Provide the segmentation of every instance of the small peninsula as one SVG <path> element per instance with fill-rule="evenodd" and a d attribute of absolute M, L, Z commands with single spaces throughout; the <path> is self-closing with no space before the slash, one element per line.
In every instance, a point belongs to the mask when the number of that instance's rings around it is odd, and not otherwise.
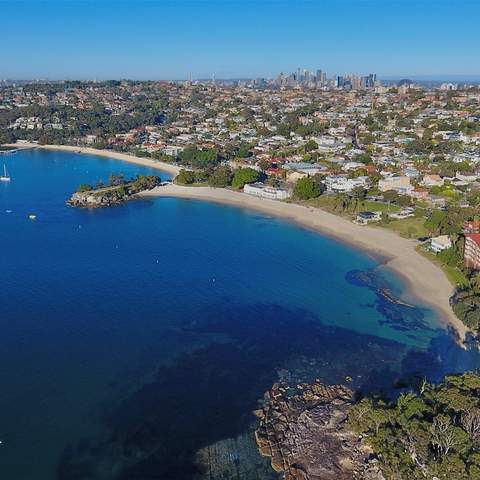
<path fill-rule="evenodd" d="M 127 180 L 121 175 L 112 175 L 107 185 L 101 183 L 94 186 L 87 184 L 80 185 L 78 191 L 73 194 L 67 202 L 71 205 L 77 207 L 95 208 L 119 204 L 136 197 L 138 194 L 146 192 L 162 184 L 160 176 L 148 176 L 140 175 L 131 180 Z"/>

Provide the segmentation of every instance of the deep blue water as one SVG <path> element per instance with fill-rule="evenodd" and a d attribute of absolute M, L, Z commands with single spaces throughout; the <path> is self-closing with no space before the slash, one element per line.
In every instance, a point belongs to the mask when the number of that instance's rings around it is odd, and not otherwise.
<path fill-rule="evenodd" d="M 57 152 L 27 151 L 3 157 L 14 180 L 0 186 L 0 435 L 0 478 L 20 480 L 194 478 L 199 468 L 193 457 L 200 448 L 247 433 L 254 419 L 251 413 L 264 392 L 282 375 L 294 381 L 318 377 L 327 382 L 344 382 L 349 375 L 352 385 L 363 390 L 389 388 L 397 381 L 424 374 L 434 379 L 446 371 L 457 371 L 479 365 L 477 357 L 456 347 L 449 334 L 439 326 L 434 313 L 420 305 L 412 309 L 389 303 L 378 291 L 384 285 L 401 294 L 404 288 L 400 279 L 378 267 L 378 260 L 330 239 L 256 212 L 202 202 L 173 199 L 135 201 L 116 207 L 91 211 L 71 208 L 64 203 L 80 183 L 107 180 L 109 173 L 157 173 L 149 169 L 98 157 Z M 237 478 L 268 478 L 263 461 L 253 455 L 250 473 Z M 37 220 L 27 218 L 33 212 Z"/>

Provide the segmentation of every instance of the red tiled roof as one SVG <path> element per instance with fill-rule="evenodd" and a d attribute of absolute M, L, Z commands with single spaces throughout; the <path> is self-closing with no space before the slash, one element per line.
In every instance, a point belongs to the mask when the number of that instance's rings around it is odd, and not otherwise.
<path fill-rule="evenodd" d="M 476 233 L 468 234 L 469 233 L 465 234 L 465 237 L 468 238 L 472 239 L 479 247 L 480 245 L 480 233 Z"/>

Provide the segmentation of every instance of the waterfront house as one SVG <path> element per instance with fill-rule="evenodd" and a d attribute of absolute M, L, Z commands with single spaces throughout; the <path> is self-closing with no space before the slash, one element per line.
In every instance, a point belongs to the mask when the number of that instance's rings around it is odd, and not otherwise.
<path fill-rule="evenodd" d="M 264 184 L 260 182 L 251 184 L 246 184 L 243 189 L 244 193 L 258 197 L 276 200 L 284 200 L 288 198 L 292 195 L 292 191 L 280 188 L 275 188 Z"/>
<path fill-rule="evenodd" d="M 398 219 L 404 219 L 415 216 L 415 209 L 412 207 L 406 207 L 398 212 L 388 213 L 389 218 Z"/>
<path fill-rule="evenodd" d="M 450 237 L 447 235 L 439 235 L 441 236 L 434 237 L 430 239 L 430 246 L 431 250 L 437 253 L 452 247 L 452 243 Z"/>

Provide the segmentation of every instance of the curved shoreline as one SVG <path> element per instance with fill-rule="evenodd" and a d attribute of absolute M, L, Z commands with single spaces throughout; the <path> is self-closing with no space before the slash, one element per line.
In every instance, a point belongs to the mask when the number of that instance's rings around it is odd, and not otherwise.
<path fill-rule="evenodd" d="M 457 333 L 460 341 L 464 340 L 469 329 L 456 316 L 450 306 L 449 300 L 455 289 L 440 268 L 416 251 L 417 241 L 403 238 L 394 232 L 384 229 L 356 225 L 345 219 L 317 208 L 254 197 L 243 193 L 230 190 L 207 187 L 187 187 L 171 184 L 170 185 L 158 187 L 141 195 L 145 198 L 160 197 L 171 197 L 207 201 L 260 211 L 267 214 L 285 219 L 291 222 L 326 235 L 359 249 L 382 260 L 382 265 L 392 270 L 405 280 L 412 296 L 439 313 L 440 319 L 444 325 L 453 327 Z"/>
<path fill-rule="evenodd" d="M 79 147 L 63 145 L 39 145 L 32 143 L 23 143 L 19 144 L 6 144 L 6 146 L 16 146 L 19 150 L 36 148 L 40 149 L 49 150 L 63 151 L 71 153 L 86 154 L 94 155 L 106 158 L 122 160 L 126 162 L 132 163 L 161 170 L 173 175 L 177 175 L 181 168 L 175 165 L 164 162 L 153 160 L 149 158 L 141 158 L 130 154 L 108 150 L 104 150 L 87 147 Z"/>
<path fill-rule="evenodd" d="M 206 187 L 186 187 L 172 184 L 167 186 L 158 187 L 141 195 L 145 198 L 160 197 L 172 197 L 207 201 L 260 211 L 267 214 L 281 218 L 301 226 L 329 236 L 341 242 L 348 244 L 380 259 L 382 264 L 404 279 L 412 296 L 439 313 L 440 320 L 446 326 L 454 327 L 460 342 L 464 340 L 469 329 L 455 315 L 448 301 L 453 294 L 454 288 L 440 268 L 417 252 L 414 248 L 419 244 L 414 240 L 405 239 L 390 230 L 356 225 L 345 219 L 317 208 L 255 197 L 236 191 Z M 165 171 L 173 175 L 179 174 L 180 167 L 166 163 L 119 152 L 83 147 L 28 144 L 10 144 L 24 149 L 35 148 L 89 154 L 124 161 Z"/>

